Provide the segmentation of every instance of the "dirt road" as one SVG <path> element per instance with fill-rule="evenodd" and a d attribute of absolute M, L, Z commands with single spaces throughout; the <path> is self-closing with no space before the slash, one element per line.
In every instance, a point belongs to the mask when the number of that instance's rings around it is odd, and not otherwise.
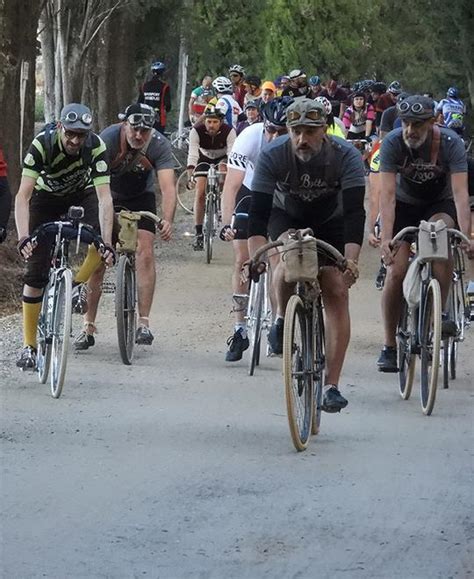
<path fill-rule="evenodd" d="M 231 331 L 229 247 L 219 242 L 215 263 L 206 267 L 202 254 L 192 253 L 181 230 L 174 244 L 160 251 L 160 278 L 153 316 L 156 344 L 139 349 L 133 367 L 122 366 L 117 352 L 111 296 L 103 301 L 96 347 L 71 358 L 63 396 L 55 401 L 33 375 L 16 372 L 13 350 L 20 346 L 20 320 L 15 316 L 0 321 L 0 362 L 2 465 L 1 576 L 5 578 L 225 578 L 464 578 L 473 577 L 473 374 L 473 330 L 463 345 L 459 361 L 459 377 L 448 391 L 440 390 L 432 417 L 422 416 L 417 390 L 409 401 L 399 399 L 395 376 L 379 374 L 374 367 L 381 339 L 379 295 L 372 282 L 376 266 L 376 254 L 365 246 L 361 279 L 351 293 L 353 336 L 341 386 L 351 404 L 339 415 L 324 415 L 321 434 L 312 440 L 306 453 L 296 453 L 291 444 L 285 411 L 280 359 L 265 359 L 253 378 L 247 376 L 247 360 L 231 365 L 224 363 L 225 341 Z"/>

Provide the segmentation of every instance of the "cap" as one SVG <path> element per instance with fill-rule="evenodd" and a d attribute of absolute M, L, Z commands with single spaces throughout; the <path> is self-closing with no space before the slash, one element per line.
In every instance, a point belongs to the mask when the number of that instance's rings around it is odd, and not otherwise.
<path fill-rule="evenodd" d="M 276 88 L 275 84 L 271 81 L 265 81 L 260 87 L 262 91 L 266 90 L 270 90 L 274 92 L 276 92 Z"/>
<path fill-rule="evenodd" d="M 254 108 L 259 109 L 259 104 L 256 98 L 253 100 L 249 101 L 245 104 L 244 109 L 245 110 L 249 109 L 250 108 Z"/>
<path fill-rule="evenodd" d="M 152 107 L 143 103 L 135 103 L 128 106 L 123 114 L 119 114 L 119 120 L 126 120 L 134 127 L 152 128 L 155 121 L 155 112 Z"/>
<path fill-rule="evenodd" d="M 427 120 L 433 118 L 435 114 L 434 109 L 434 102 L 432 98 L 419 95 L 408 96 L 396 105 L 399 117 L 403 120 Z"/>
<path fill-rule="evenodd" d="M 325 108 L 322 104 L 311 99 L 305 98 L 298 98 L 287 108 L 286 112 L 287 120 L 286 124 L 290 127 L 301 125 L 312 126 L 323 126 L 326 124 L 327 116 Z"/>
<path fill-rule="evenodd" d="M 87 131 L 91 130 L 92 120 L 92 113 L 88 107 L 79 103 L 72 103 L 63 107 L 60 116 L 60 121 L 66 130 L 72 130 Z"/>
<path fill-rule="evenodd" d="M 306 77 L 306 74 L 300 69 L 293 69 L 289 74 L 289 78 L 290 80 L 294 80 L 300 77 Z"/>

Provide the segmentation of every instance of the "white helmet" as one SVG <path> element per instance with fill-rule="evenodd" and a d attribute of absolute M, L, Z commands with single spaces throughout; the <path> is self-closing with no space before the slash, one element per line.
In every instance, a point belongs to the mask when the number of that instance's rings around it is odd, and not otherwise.
<path fill-rule="evenodd" d="M 328 115 L 332 113 L 332 105 L 330 101 L 325 97 L 321 96 L 314 98 L 314 101 L 320 104 L 324 107 L 327 116 Z"/>
<path fill-rule="evenodd" d="M 234 72 L 239 74 L 242 76 L 246 75 L 245 74 L 245 71 L 243 67 L 242 66 L 238 64 L 233 64 L 229 69 L 229 74 Z"/>
<path fill-rule="evenodd" d="M 233 91 L 233 86 L 231 80 L 223 76 L 219 76 L 211 83 L 216 92 L 226 94 L 226 93 L 231 94 Z"/>

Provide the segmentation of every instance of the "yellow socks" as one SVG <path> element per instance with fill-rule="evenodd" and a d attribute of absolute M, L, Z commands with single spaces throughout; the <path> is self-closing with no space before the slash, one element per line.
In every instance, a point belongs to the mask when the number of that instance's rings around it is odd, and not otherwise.
<path fill-rule="evenodd" d="M 94 272 L 99 266 L 101 262 L 101 258 L 95 246 L 90 245 L 85 259 L 82 264 L 74 279 L 74 283 L 86 283 Z"/>
<path fill-rule="evenodd" d="M 23 296 L 23 328 L 24 346 L 31 346 L 35 348 L 37 347 L 37 324 L 41 308 L 42 296 L 36 297 L 31 297 Z"/>

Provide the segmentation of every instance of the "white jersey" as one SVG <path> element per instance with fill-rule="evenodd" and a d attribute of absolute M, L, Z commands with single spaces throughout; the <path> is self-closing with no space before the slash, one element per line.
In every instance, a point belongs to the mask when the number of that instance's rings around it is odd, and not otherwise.
<path fill-rule="evenodd" d="M 232 95 L 222 95 L 215 104 L 215 108 L 221 109 L 225 116 L 225 122 L 231 126 L 235 129 L 237 128 L 238 118 L 242 111 L 241 107 Z"/>
<path fill-rule="evenodd" d="M 231 151 L 228 157 L 228 166 L 240 171 L 245 171 L 245 176 L 242 184 L 250 190 L 256 162 L 262 147 L 266 142 L 264 134 L 264 124 L 260 122 L 253 124 L 248 127 L 236 138 Z"/>

